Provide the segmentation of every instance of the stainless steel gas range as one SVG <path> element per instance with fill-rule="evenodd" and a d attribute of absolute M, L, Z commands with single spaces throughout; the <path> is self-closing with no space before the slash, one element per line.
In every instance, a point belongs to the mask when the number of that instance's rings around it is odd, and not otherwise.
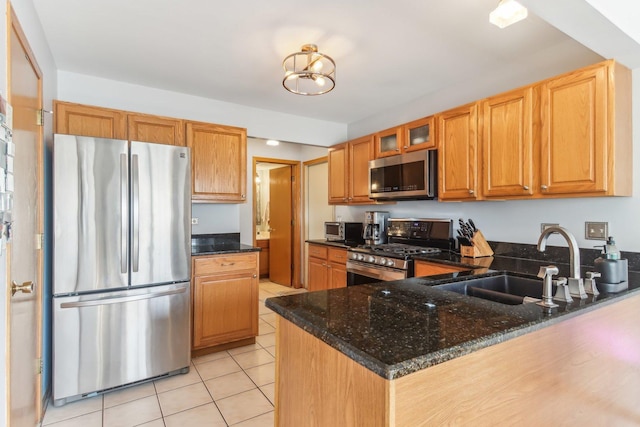
<path fill-rule="evenodd" d="M 453 230 L 453 221 L 446 219 L 389 219 L 387 233 L 388 243 L 375 245 L 362 245 L 348 249 L 347 272 L 347 286 L 404 279 L 414 276 L 414 256 L 419 255 L 432 255 L 437 254 L 444 250 L 454 249 Z"/>

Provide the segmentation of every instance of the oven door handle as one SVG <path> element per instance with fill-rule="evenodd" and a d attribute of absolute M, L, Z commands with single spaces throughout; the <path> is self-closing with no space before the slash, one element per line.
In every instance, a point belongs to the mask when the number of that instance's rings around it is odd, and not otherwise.
<path fill-rule="evenodd" d="M 383 267 L 372 267 L 368 265 L 364 265 L 353 261 L 347 261 L 347 273 L 352 273 L 368 277 L 382 281 L 399 280 L 406 278 L 406 270 L 391 269 Z"/>

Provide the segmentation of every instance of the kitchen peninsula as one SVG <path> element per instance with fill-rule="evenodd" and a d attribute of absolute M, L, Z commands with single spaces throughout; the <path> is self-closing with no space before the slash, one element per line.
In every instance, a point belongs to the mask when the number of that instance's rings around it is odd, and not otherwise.
<path fill-rule="evenodd" d="M 550 312 L 535 304 L 511 306 L 440 290 L 435 285 L 479 275 L 452 274 L 359 286 L 268 299 L 266 305 L 278 314 L 276 376 L 276 425 L 408 426 L 429 425 L 528 425 L 535 424 L 634 425 L 640 422 L 636 398 L 640 390 L 640 330 L 640 273 L 629 273 L 629 290 L 615 294 L 605 294 L 564 304 Z M 508 270 L 531 274 L 542 262 L 495 256 L 488 275 Z"/>

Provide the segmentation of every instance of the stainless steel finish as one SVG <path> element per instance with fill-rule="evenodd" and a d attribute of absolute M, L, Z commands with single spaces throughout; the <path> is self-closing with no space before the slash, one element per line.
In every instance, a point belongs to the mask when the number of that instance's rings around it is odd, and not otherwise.
<path fill-rule="evenodd" d="M 538 241 L 538 249 L 541 253 L 545 251 L 547 239 L 552 234 L 557 233 L 564 237 L 569 247 L 570 257 L 570 268 L 571 274 L 568 280 L 568 284 L 571 295 L 583 299 L 587 298 L 583 283 L 583 280 L 580 276 L 580 256 L 578 244 L 573 235 L 566 229 L 562 227 L 547 227 L 541 234 Z"/>
<path fill-rule="evenodd" d="M 121 273 L 124 274 L 128 272 L 128 193 L 128 160 L 127 155 L 123 153 L 120 156 L 120 203 L 121 211 L 120 209 L 121 221 L 120 227 L 121 265 Z"/>
<path fill-rule="evenodd" d="M 348 260 L 346 264 L 347 272 L 356 274 L 376 279 L 382 281 L 386 281 L 401 280 L 407 278 L 407 270 L 399 269 L 389 267 L 385 267 L 373 265 L 352 260 Z"/>
<path fill-rule="evenodd" d="M 189 148 L 164 145 L 64 135 L 54 135 L 54 228 L 53 335 L 53 397 L 55 406 L 95 393 L 179 371 L 188 372 L 190 359 L 190 265 L 191 193 Z"/>
<path fill-rule="evenodd" d="M 120 163 L 122 154 L 127 155 L 127 141 L 65 135 L 55 135 L 53 154 L 53 222 L 54 244 L 53 277 L 53 294 L 65 294 L 123 288 L 128 286 L 128 273 L 122 273 L 122 231 L 121 210 L 122 196 Z"/>
<path fill-rule="evenodd" d="M 369 161 L 369 174 L 368 185 L 370 198 L 382 200 L 403 200 L 432 199 L 437 197 L 437 150 L 420 150 L 412 152 L 385 157 Z M 375 177 L 378 171 L 389 168 L 395 171 L 393 175 L 401 181 L 391 183 L 384 181 L 383 188 L 376 187 Z M 424 163 L 420 169 L 420 174 L 407 172 L 406 167 L 418 162 Z M 398 169 L 405 171 L 396 175 Z"/>
<path fill-rule="evenodd" d="M 552 286 L 556 286 L 556 292 L 553 298 L 556 301 L 560 301 L 568 303 L 574 302 L 570 294 L 567 283 L 567 279 L 563 277 L 560 277 L 556 280 L 552 280 Z"/>
<path fill-rule="evenodd" d="M 597 288 L 596 279 L 597 278 L 601 277 L 601 273 L 597 272 L 590 271 L 586 272 L 586 277 L 584 281 L 585 291 L 588 294 L 595 295 L 599 295 L 600 293 Z"/>
<path fill-rule="evenodd" d="M 366 253 L 351 252 L 350 251 L 348 255 L 351 260 L 356 261 L 362 261 L 363 263 L 374 264 L 387 267 L 398 269 L 406 270 L 408 267 L 409 261 L 404 259 L 390 258 L 383 255 L 379 256 Z"/>
<path fill-rule="evenodd" d="M 12 281 L 11 288 L 11 295 L 14 296 L 17 292 L 26 293 L 32 293 L 35 289 L 35 285 L 32 281 L 25 282 L 20 285 L 19 285 L 14 281 Z"/>
<path fill-rule="evenodd" d="M 53 399 L 56 406 L 81 398 L 83 394 L 103 391 L 115 387 L 183 369 L 189 366 L 190 352 L 190 327 L 189 316 L 190 282 L 97 294 L 53 298 L 53 314 L 54 330 L 63 333 L 54 333 L 53 358 Z"/>
<path fill-rule="evenodd" d="M 137 195 L 139 222 L 136 234 L 139 247 L 139 265 L 138 271 L 131 272 L 131 286 L 137 286 L 189 280 L 190 276 L 191 250 L 190 241 L 191 219 L 191 172 L 189 149 L 184 147 L 136 142 L 131 142 L 131 154 L 138 159 Z"/>
<path fill-rule="evenodd" d="M 139 266 L 140 247 L 139 242 L 140 238 L 139 233 L 139 225 L 140 221 L 139 208 L 139 168 L 138 155 L 132 154 L 131 159 L 132 177 L 131 188 L 132 230 L 132 272 L 138 272 Z"/>
<path fill-rule="evenodd" d="M 134 294 L 128 293 L 118 296 L 113 297 L 109 296 L 105 297 L 101 293 L 99 298 L 92 300 L 72 302 L 63 303 L 59 304 L 61 308 L 73 308 L 95 306 L 113 304 L 119 304 L 127 302 L 136 301 L 158 297 L 172 295 L 186 292 L 186 288 L 182 287 L 183 288 L 170 289 L 166 291 L 142 294 Z"/>
<path fill-rule="evenodd" d="M 365 244 L 372 245 L 386 243 L 387 239 L 387 222 L 390 216 L 389 212 L 373 211 L 366 211 L 363 226 L 363 239 L 365 240 Z"/>
<path fill-rule="evenodd" d="M 552 287 L 552 276 L 558 274 L 559 270 L 556 266 L 551 265 L 549 266 L 544 266 L 540 267 L 539 271 L 537 276 L 543 279 L 543 286 L 542 301 L 535 303 L 541 306 L 548 308 L 554 308 L 559 306 L 553 302 Z"/>

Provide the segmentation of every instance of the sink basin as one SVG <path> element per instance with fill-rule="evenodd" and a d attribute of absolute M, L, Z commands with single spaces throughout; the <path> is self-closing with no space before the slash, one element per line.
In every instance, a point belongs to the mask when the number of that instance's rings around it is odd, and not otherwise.
<path fill-rule="evenodd" d="M 532 302 L 537 302 L 542 299 L 543 283 L 541 279 L 530 278 L 506 274 L 502 275 L 483 277 L 435 286 L 436 288 L 506 304 L 514 305 Z"/>

